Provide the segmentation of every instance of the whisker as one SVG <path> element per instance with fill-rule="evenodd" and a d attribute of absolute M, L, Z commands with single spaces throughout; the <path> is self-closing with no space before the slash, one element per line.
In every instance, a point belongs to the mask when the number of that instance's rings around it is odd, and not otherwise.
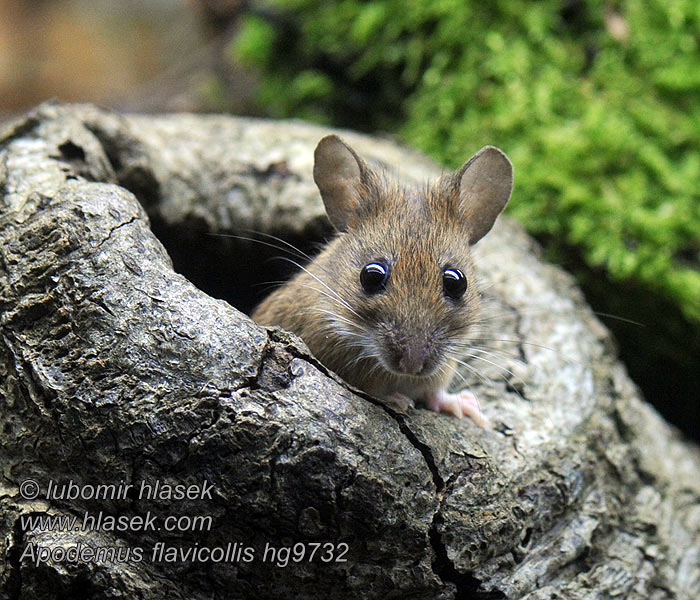
<path fill-rule="evenodd" d="M 608 313 L 597 311 L 591 311 L 597 316 L 599 316 L 613 319 L 619 321 L 627 323 L 636 325 L 642 327 L 646 327 L 645 323 L 638 322 L 634 320 L 616 315 Z"/>
<path fill-rule="evenodd" d="M 260 231 L 248 230 L 251 233 L 255 235 L 261 235 L 270 239 L 272 239 L 283 244 L 287 247 L 296 252 L 300 256 L 310 261 L 312 260 L 312 257 L 284 239 L 265 232 Z"/>
<path fill-rule="evenodd" d="M 207 232 L 207 235 L 230 238 L 258 243 L 274 249 L 283 251 L 284 252 L 289 252 L 289 249 L 278 245 L 251 237 L 243 236 L 234 234 Z M 312 257 L 298 249 L 292 245 L 284 242 L 295 251 L 296 256 L 310 261 Z"/>
<path fill-rule="evenodd" d="M 476 337 L 471 339 L 474 341 L 488 341 L 507 342 L 525 345 L 532 346 L 548 350 L 553 352 L 555 351 L 553 348 L 538 344 L 530 342 L 526 342 L 521 340 L 508 339 L 502 338 L 492 338 Z"/>
<path fill-rule="evenodd" d="M 306 312 L 314 312 L 318 313 L 325 314 L 331 317 L 331 320 L 336 321 L 342 322 L 354 327 L 355 323 L 346 317 L 325 309 L 318 307 L 312 307 Z"/>
<path fill-rule="evenodd" d="M 471 345 L 470 347 L 475 351 L 483 353 L 489 355 L 494 356 L 494 358 L 502 358 L 493 353 L 499 353 L 514 360 L 516 362 L 523 364 L 528 364 L 518 354 L 505 350 L 498 348 L 487 348 L 483 346 L 477 345 Z"/>
<path fill-rule="evenodd" d="M 526 384 L 523 380 L 515 375 L 510 371 L 492 362 L 474 355 L 467 355 L 471 358 L 483 360 L 495 366 L 500 369 L 504 370 L 514 377 L 517 382 L 525 386 Z M 527 401 L 519 391 L 508 380 L 503 374 L 500 377 L 508 387 L 513 391 L 525 402 Z M 465 362 L 455 359 L 460 364 L 466 367 L 469 367 Z"/>
<path fill-rule="evenodd" d="M 549 314 L 565 314 L 567 311 L 552 311 L 546 308 L 532 308 L 530 309 L 514 310 L 510 312 L 487 316 L 484 318 L 480 319 L 475 323 L 480 324 L 500 318 L 511 316 L 520 316 L 525 315 L 527 316 L 540 314 L 544 313 Z M 631 319 L 608 313 L 591 310 L 592 314 L 603 317 L 612 319 L 646 328 L 646 325 Z"/>
<path fill-rule="evenodd" d="M 488 379 L 484 376 L 476 369 L 467 363 L 456 358 L 453 358 L 454 361 L 466 368 L 471 372 L 475 374 L 484 384 L 488 384 Z"/>
<path fill-rule="evenodd" d="M 251 287 L 272 286 L 278 286 L 287 283 L 287 280 L 277 280 L 275 281 L 270 281 L 253 283 L 252 282 Z"/>
<path fill-rule="evenodd" d="M 207 232 L 208 235 L 231 238 L 258 243 L 280 251 L 289 253 L 309 262 L 313 262 L 313 257 L 298 248 L 289 242 L 283 239 L 268 233 L 254 230 L 246 230 L 253 234 L 267 237 L 285 245 L 282 246 L 258 239 L 254 237 L 243 236 L 235 234 Z M 299 264 L 294 261 L 290 261 L 287 257 L 283 256 L 269 257 L 267 260 L 285 260 L 301 268 Z M 319 264 L 315 265 L 324 271 L 330 278 L 335 275 Z M 319 245 L 319 251 L 328 243 Z"/>
<path fill-rule="evenodd" d="M 336 302 L 348 310 L 356 316 L 362 321 L 362 317 L 351 307 L 335 292 L 327 285 L 321 280 L 313 274 L 309 273 L 312 277 L 320 283 L 328 290 L 332 293 L 330 294 L 311 285 L 305 284 L 301 284 L 307 288 L 313 290 L 325 296 L 333 302 Z M 303 270 L 308 273 L 306 269 Z"/>
<path fill-rule="evenodd" d="M 500 369 L 509 374 L 516 379 L 520 379 L 512 371 L 494 362 L 482 357 L 472 354 L 467 354 L 466 357 L 472 358 L 486 362 L 494 366 L 499 369 Z M 520 381 L 523 383 L 525 382 Z"/>
<path fill-rule="evenodd" d="M 486 346 L 478 345 L 466 342 L 464 343 L 450 343 L 448 346 L 448 350 L 453 350 L 456 352 L 471 350 L 483 352 L 487 354 L 491 352 L 498 352 L 512 358 L 518 362 L 525 364 L 527 363 L 522 360 L 518 354 L 499 348 L 487 348 Z"/>
<path fill-rule="evenodd" d="M 458 369 L 453 369 L 453 374 L 461 379 L 462 383 L 468 383 L 467 379 L 466 378 Z M 447 367 L 441 367 L 439 371 L 441 375 L 443 372 L 447 371 Z"/>

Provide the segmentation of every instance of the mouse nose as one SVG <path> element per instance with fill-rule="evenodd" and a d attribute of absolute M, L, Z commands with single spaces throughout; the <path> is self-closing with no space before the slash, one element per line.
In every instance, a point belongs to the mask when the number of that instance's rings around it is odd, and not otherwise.
<path fill-rule="evenodd" d="M 417 375 L 423 370 L 425 363 L 425 354 L 421 355 L 420 353 L 410 352 L 408 349 L 402 356 L 399 361 L 399 370 L 409 375 Z"/>
<path fill-rule="evenodd" d="M 408 375 L 416 375 L 423 371 L 428 355 L 426 346 L 423 341 L 415 340 L 410 340 L 399 349 L 398 358 L 398 370 Z"/>
<path fill-rule="evenodd" d="M 380 346 L 385 364 L 392 371 L 398 374 L 413 376 L 425 376 L 426 372 L 434 370 L 437 363 L 437 359 L 434 336 L 424 330 L 409 324 L 401 327 L 393 326 L 387 336 L 380 339 Z M 405 330 L 411 330 L 410 334 Z"/>

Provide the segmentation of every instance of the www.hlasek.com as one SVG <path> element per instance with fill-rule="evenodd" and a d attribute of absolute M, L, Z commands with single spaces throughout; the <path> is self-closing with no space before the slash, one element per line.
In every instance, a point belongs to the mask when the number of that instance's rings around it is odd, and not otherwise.
<path fill-rule="evenodd" d="M 120 542 L 113 546 L 95 546 L 86 542 L 39 544 L 29 539 L 19 559 L 33 562 L 37 565 L 48 562 L 71 563 L 79 562 L 110 563 L 137 562 L 221 562 L 250 563 L 257 559 L 282 568 L 291 563 L 309 562 L 316 560 L 326 563 L 347 561 L 345 556 L 350 547 L 346 543 L 316 542 L 298 542 L 290 546 L 275 546 L 269 543 L 259 549 L 237 542 L 228 542 L 224 545 L 204 546 L 198 543 L 184 547 L 158 542 L 148 547 L 128 546 Z M 35 512 L 19 516 L 22 530 L 26 532 L 87 532 L 92 531 L 115 532 L 174 532 L 211 531 L 214 519 L 210 516 L 170 515 L 155 515 L 148 511 L 143 515 L 111 515 L 103 511 L 84 511 L 79 515 L 65 515 Z M 35 480 L 27 479 L 20 486 L 20 495 L 30 501 L 41 496 L 49 500 L 113 500 L 136 499 L 169 501 L 174 500 L 210 500 L 213 486 L 207 482 L 186 486 L 182 484 L 142 483 L 139 487 L 127 483 L 90 485 L 49 481 L 44 494 Z"/>

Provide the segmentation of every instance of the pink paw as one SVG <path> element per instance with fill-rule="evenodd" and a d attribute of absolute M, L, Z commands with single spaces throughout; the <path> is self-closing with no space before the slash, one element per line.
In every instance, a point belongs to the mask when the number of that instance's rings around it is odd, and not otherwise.
<path fill-rule="evenodd" d="M 479 427 L 486 428 L 488 421 L 481 411 L 476 398 L 472 393 L 466 390 L 456 393 L 449 393 L 443 390 L 437 390 L 427 394 L 426 401 L 428 408 L 436 412 L 448 412 L 460 418 L 464 415 L 469 416 Z"/>

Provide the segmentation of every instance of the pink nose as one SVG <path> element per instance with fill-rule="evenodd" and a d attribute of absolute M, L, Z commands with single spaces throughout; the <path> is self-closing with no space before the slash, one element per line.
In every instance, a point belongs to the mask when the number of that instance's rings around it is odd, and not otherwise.
<path fill-rule="evenodd" d="M 426 358 L 425 350 L 421 349 L 411 348 L 410 347 L 405 349 L 399 361 L 399 369 L 404 373 L 411 375 L 419 374 L 423 369 L 425 364 Z"/>

